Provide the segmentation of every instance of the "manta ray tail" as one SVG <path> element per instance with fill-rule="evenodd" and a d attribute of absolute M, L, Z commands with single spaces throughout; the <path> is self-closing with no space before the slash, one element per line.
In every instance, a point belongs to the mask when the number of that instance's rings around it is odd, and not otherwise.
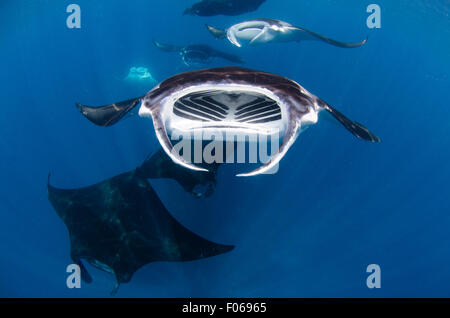
<path fill-rule="evenodd" d="M 326 102 L 319 100 L 319 105 L 331 114 L 335 118 L 348 130 L 354 135 L 360 139 L 372 142 L 379 142 L 382 140 L 371 132 L 365 127 L 357 122 L 353 121 L 349 119 L 344 115 L 340 112 L 329 105 Z"/>
<path fill-rule="evenodd" d="M 360 42 L 352 43 L 342 42 L 326 37 L 322 35 L 305 29 L 299 28 L 297 29 L 309 35 L 313 39 L 320 40 L 335 46 L 343 48 L 354 48 L 359 47 L 363 45 L 367 42 L 368 38 L 367 38 Z"/>
<path fill-rule="evenodd" d="M 77 109 L 89 120 L 95 124 L 101 126 L 109 126 L 113 125 L 119 121 L 128 113 L 135 107 L 139 104 L 143 97 L 135 98 L 120 102 L 98 107 L 93 107 L 84 105 L 77 103 L 76 104 Z"/>
<path fill-rule="evenodd" d="M 226 30 L 221 29 L 213 27 L 213 26 L 206 24 L 207 29 L 208 29 L 213 36 L 218 39 L 222 39 L 226 38 L 227 34 Z"/>

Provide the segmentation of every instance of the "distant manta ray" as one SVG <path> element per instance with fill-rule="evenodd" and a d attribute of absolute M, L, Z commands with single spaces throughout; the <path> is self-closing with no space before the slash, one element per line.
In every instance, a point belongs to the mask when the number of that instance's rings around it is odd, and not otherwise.
<path fill-rule="evenodd" d="M 257 10 L 259 7 L 266 0 L 203 0 L 184 10 L 184 14 L 194 15 L 201 16 L 210 16 L 221 15 L 234 16 L 253 11 Z"/>
<path fill-rule="evenodd" d="M 234 63 L 240 64 L 244 62 L 239 56 L 220 51 L 213 48 L 207 45 L 199 44 L 192 45 L 186 46 L 177 46 L 165 44 L 159 42 L 154 40 L 155 46 L 164 51 L 169 52 L 178 52 L 180 55 L 185 65 L 190 66 L 197 64 L 206 64 L 210 62 L 213 58 L 220 58 L 228 61 Z"/>
<path fill-rule="evenodd" d="M 220 29 L 207 24 L 206 26 L 213 36 L 219 39 L 223 39 L 227 38 L 232 44 L 238 47 L 269 43 L 292 42 L 298 42 L 308 40 L 312 40 L 321 41 L 338 47 L 347 48 L 353 48 L 361 46 L 366 43 L 367 38 L 360 42 L 352 43 L 340 42 L 311 31 L 295 26 L 283 21 L 271 19 L 256 19 L 239 23 L 232 26 L 227 29 Z"/>

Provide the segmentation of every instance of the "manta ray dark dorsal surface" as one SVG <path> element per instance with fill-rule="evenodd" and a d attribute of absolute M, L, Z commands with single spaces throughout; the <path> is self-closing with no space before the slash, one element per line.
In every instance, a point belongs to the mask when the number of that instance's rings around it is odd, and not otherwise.
<path fill-rule="evenodd" d="M 257 10 L 261 4 L 267 0 L 203 0 L 196 3 L 184 11 L 184 15 L 185 14 L 201 16 L 212 16 L 221 15 L 234 16 Z"/>
<path fill-rule="evenodd" d="M 178 52 L 185 64 L 189 66 L 196 63 L 206 64 L 213 58 L 218 58 L 226 60 L 230 62 L 240 64 L 245 63 L 239 56 L 222 51 L 205 44 L 193 44 L 185 46 L 179 46 L 168 44 L 162 43 L 158 41 L 154 40 L 153 43 L 161 50 L 167 52 Z"/>
<path fill-rule="evenodd" d="M 176 262 L 197 260 L 218 255 L 230 251 L 235 247 L 215 243 L 200 237 L 183 226 L 171 216 L 147 180 L 134 170 L 87 187 L 65 190 L 54 187 L 48 183 L 48 198 L 59 216 L 68 228 L 71 245 L 71 258 L 85 270 L 80 260 L 85 260 L 103 270 L 110 272 L 115 276 L 117 283 L 114 293 L 120 284 L 129 282 L 136 271 L 146 264 L 157 261 L 172 261 Z M 86 272 L 81 276 L 89 281 L 90 275 Z"/>

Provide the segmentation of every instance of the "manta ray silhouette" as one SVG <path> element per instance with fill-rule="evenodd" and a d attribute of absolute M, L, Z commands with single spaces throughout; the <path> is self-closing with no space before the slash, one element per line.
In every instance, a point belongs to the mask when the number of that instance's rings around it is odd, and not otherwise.
<path fill-rule="evenodd" d="M 200 44 L 196 44 L 185 46 L 178 46 L 166 44 L 154 40 L 153 42 L 156 47 L 163 51 L 168 52 L 178 52 L 185 65 L 190 66 L 198 64 L 205 64 L 209 63 L 213 59 L 221 59 L 225 60 L 229 62 L 242 64 L 244 62 L 239 56 L 221 51 L 214 48 L 208 45 Z"/>
<path fill-rule="evenodd" d="M 194 15 L 201 16 L 214 16 L 219 15 L 234 16 L 257 10 L 261 4 L 267 0 L 203 0 L 196 3 L 184 11 L 184 14 Z"/>
<path fill-rule="evenodd" d="M 83 260 L 104 271 L 112 273 L 116 279 L 116 285 L 111 294 L 115 295 L 121 283 L 128 283 L 138 269 L 151 262 L 162 261 L 176 262 L 197 260 L 229 252 L 235 247 L 215 243 L 200 237 L 183 226 L 171 216 L 146 178 L 170 178 L 176 180 L 187 191 L 198 197 L 202 195 L 195 191 L 196 185 L 206 185 L 208 190 L 205 195 L 211 194 L 215 183 L 216 170 L 206 173 L 200 173 L 175 165 L 161 149 L 138 168 L 90 186 L 76 189 L 59 189 L 48 184 L 48 198 L 59 216 L 68 228 L 71 245 L 71 259 L 80 266 L 82 279 L 89 283 L 93 280 L 81 261 Z"/>

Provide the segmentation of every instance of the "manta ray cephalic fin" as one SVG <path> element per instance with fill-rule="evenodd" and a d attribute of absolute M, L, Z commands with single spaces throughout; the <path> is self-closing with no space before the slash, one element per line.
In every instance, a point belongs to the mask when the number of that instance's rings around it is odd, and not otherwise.
<path fill-rule="evenodd" d="M 295 141 L 297 137 L 299 128 L 300 128 L 301 124 L 296 118 L 291 116 L 288 126 L 281 145 L 278 151 L 272 156 L 268 162 L 256 169 L 250 172 L 246 173 L 242 173 L 237 175 L 239 177 L 246 177 L 253 176 L 264 173 L 276 166 L 284 156 Z"/>
<path fill-rule="evenodd" d="M 265 37 L 267 34 L 268 27 L 264 27 L 262 31 L 249 42 L 249 45 L 252 45 L 261 38 Z"/>
<path fill-rule="evenodd" d="M 176 163 L 186 168 L 198 171 L 208 172 L 208 170 L 194 165 L 186 160 L 174 151 L 173 146 L 169 138 L 167 133 L 165 124 L 161 117 L 159 113 L 153 113 L 152 116 L 155 132 L 157 138 L 166 154 Z"/>

